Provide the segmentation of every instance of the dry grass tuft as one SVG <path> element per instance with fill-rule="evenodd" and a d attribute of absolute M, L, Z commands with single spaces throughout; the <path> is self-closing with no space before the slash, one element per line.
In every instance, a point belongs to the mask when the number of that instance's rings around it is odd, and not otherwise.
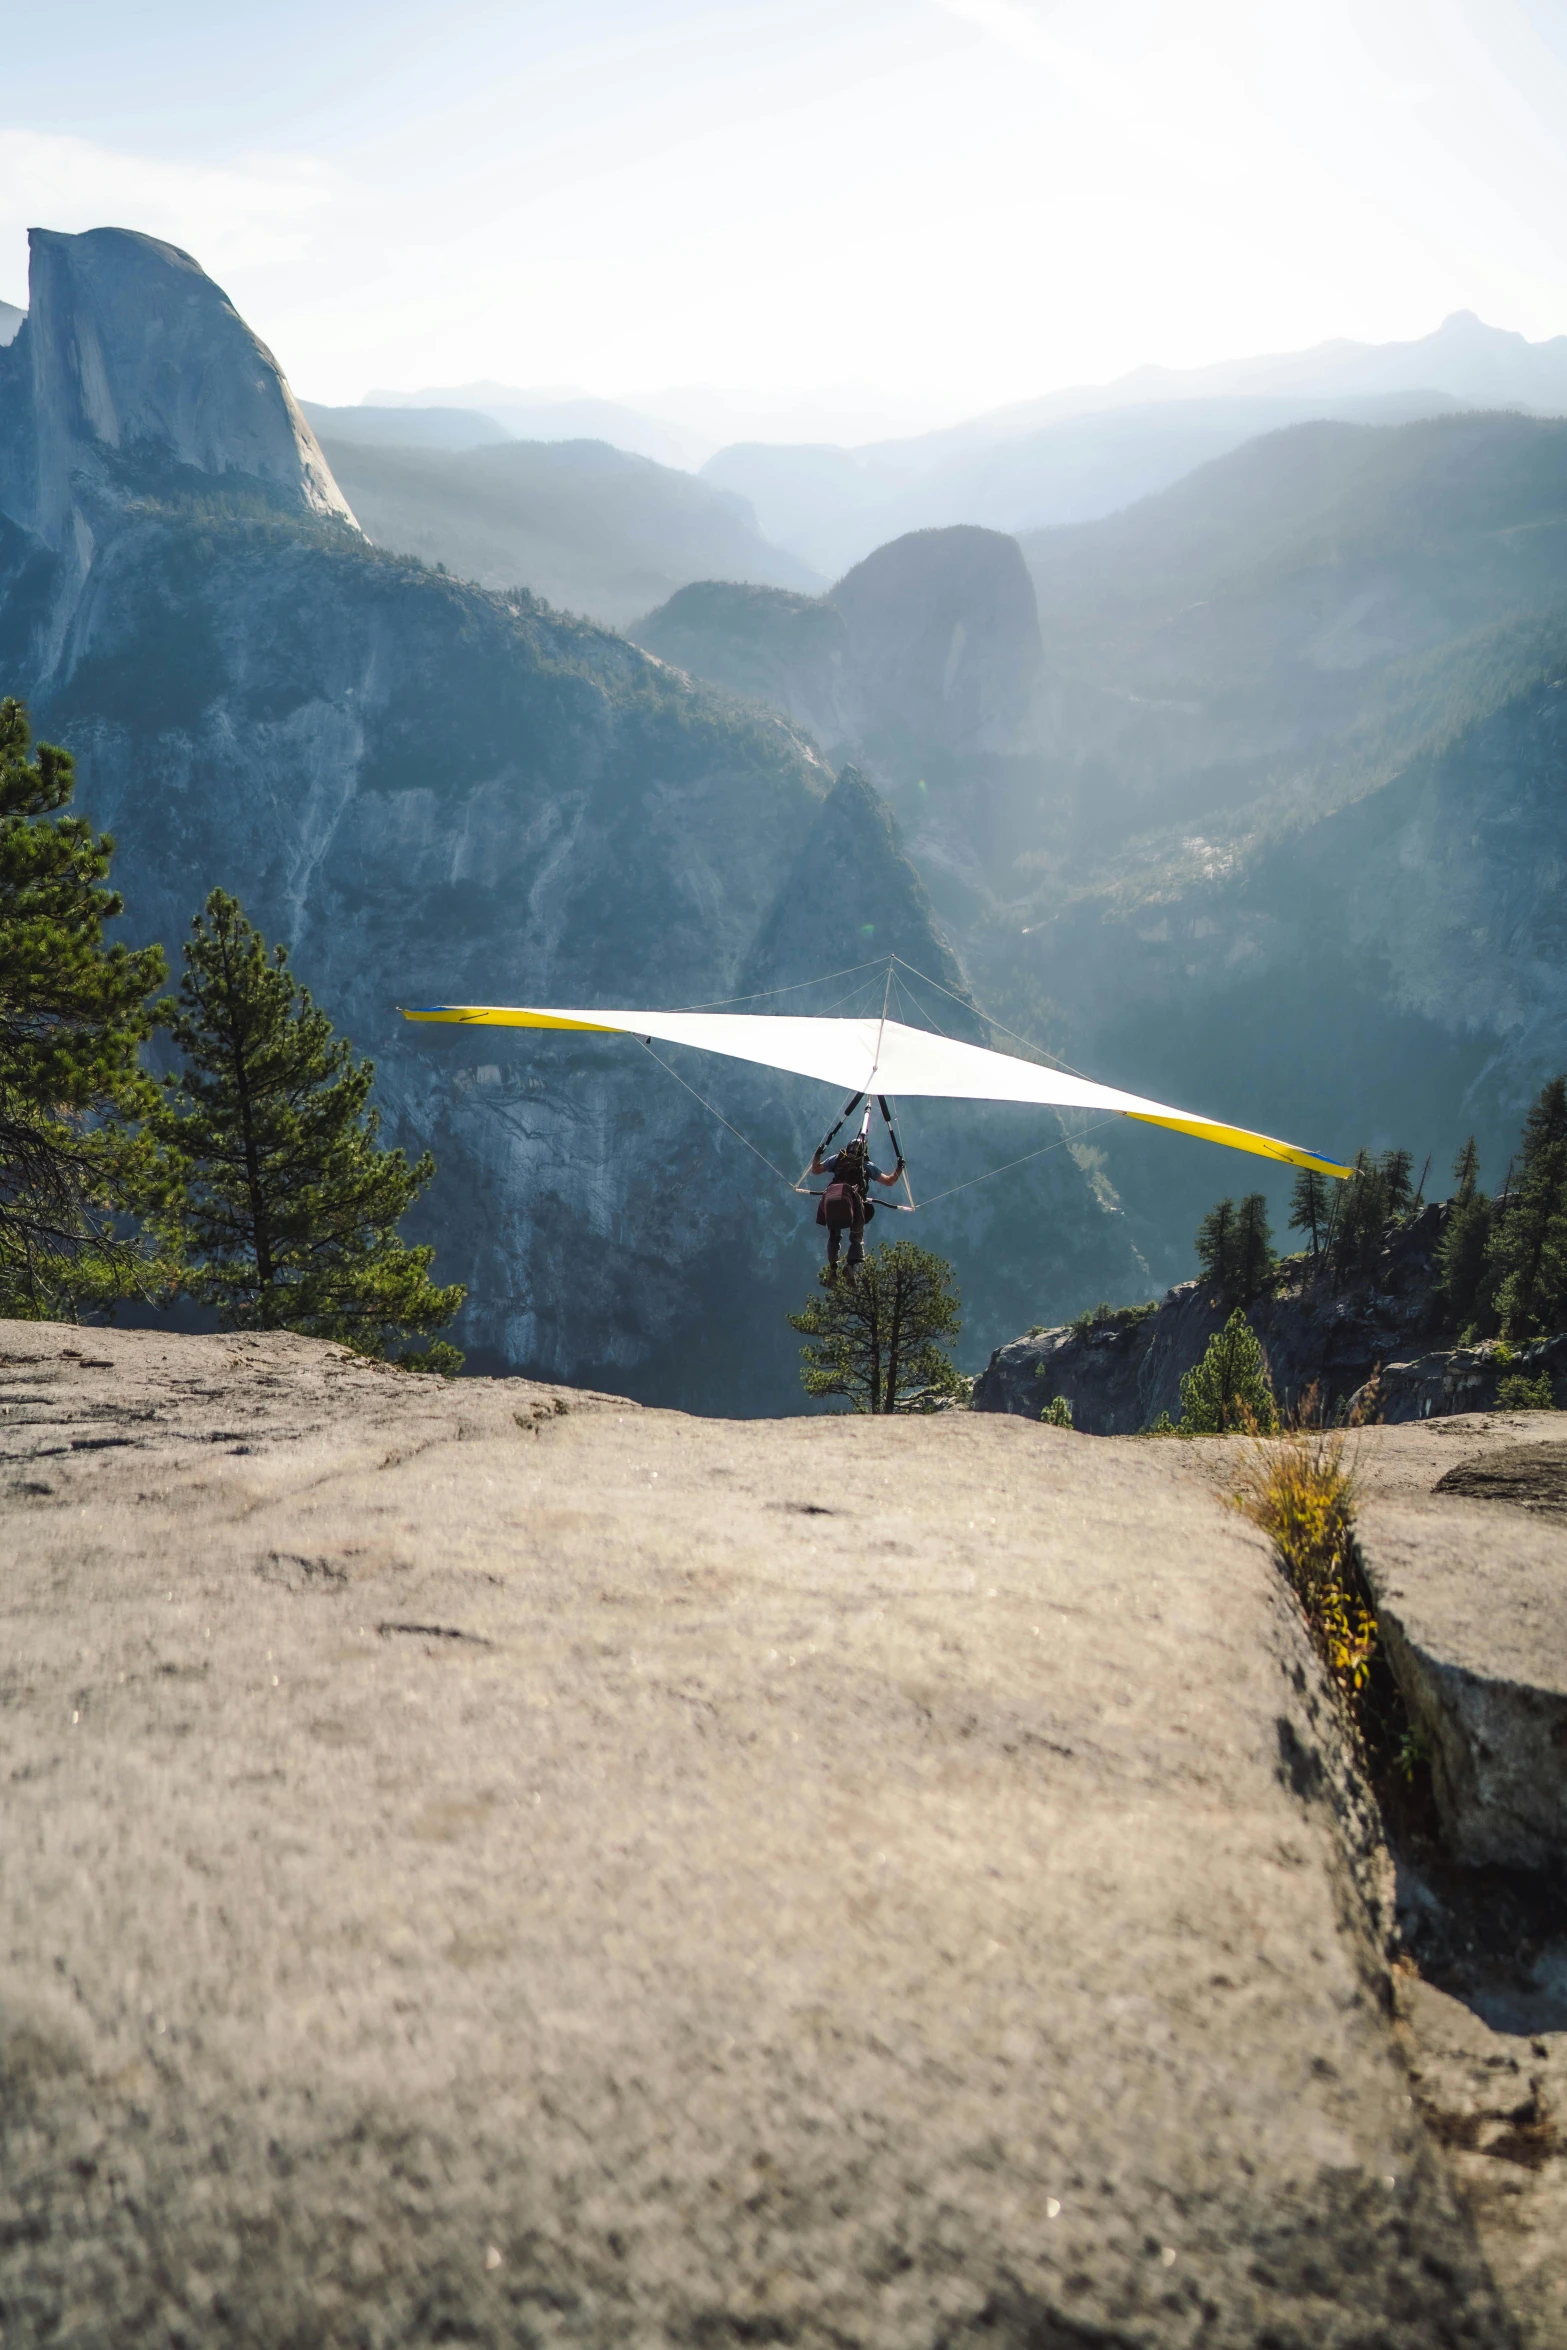
<path fill-rule="evenodd" d="M 1236 1497 L 1237 1505 L 1269 1537 L 1284 1573 L 1301 1606 L 1316 1646 L 1345 1695 L 1353 1701 L 1365 1689 L 1379 1633 L 1355 1549 L 1355 1471 L 1343 1431 L 1321 1428 L 1308 1408 L 1296 1426 L 1277 1440 L 1257 1442 Z"/>

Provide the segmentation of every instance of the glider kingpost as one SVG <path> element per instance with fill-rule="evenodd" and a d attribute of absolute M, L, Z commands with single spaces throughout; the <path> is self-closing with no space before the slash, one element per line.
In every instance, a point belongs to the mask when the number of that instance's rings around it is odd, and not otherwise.
<path fill-rule="evenodd" d="M 1344 1180 L 1353 1170 L 1326 1156 L 1269 1136 L 1147 1099 L 1018 1057 L 910 1027 L 894 1019 L 454 1005 L 405 1008 L 409 1020 L 473 1026 L 505 1026 L 596 1034 L 624 1034 L 679 1045 L 826 1082 L 861 1098 L 871 1096 L 1011 1102 L 1114 1113 Z"/>

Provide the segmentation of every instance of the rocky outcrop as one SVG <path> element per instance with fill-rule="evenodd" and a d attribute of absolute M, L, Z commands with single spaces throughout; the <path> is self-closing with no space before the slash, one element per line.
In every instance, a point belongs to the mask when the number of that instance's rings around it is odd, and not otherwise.
<path fill-rule="evenodd" d="M 423 1380 L 288 1335 L 209 1339 L 0 1326 L 0 1771 L 0 2319 L 7 2339 L 110 2350 L 167 2344 L 708 2341 L 1118 2350 L 1511 2350 L 1510 2322 L 1394 2049 L 1381 1925 L 1351 1892 L 1340 1823 L 1347 1782 L 1331 1701 L 1263 1543 L 1192 1471 L 1187 1447 L 1091 1443 L 1003 1419 L 699 1421 L 519 1382 Z"/>
<path fill-rule="evenodd" d="M 1408 1360 L 1395 1360 L 1379 1365 L 1371 1382 L 1351 1396 L 1350 1403 L 1361 1415 L 1395 1423 L 1495 1409 L 1504 1383 L 1522 1379 L 1536 1388 L 1543 1378 L 1554 1403 L 1567 1408 L 1567 1334 L 1514 1346 L 1488 1341 L 1473 1345 L 1439 1347 Z"/>
<path fill-rule="evenodd" d="M 964 526 L 913 533 L 881 547 L 818 599 L 706 580 L 685 589 L 635 627 L 635 637 L 651 651 L 716 684 L 788 711 L 833 749 L 865 754 L 894 783 L 907 763 L 1011 749 L 1030 724 L 1043 660 L 1034 591 L 1015 540 L 993 531 Z"/>
<path fill-rule="evenodd" d="M 987 865 L 995 850 L 992 820 L 1035 748 L 1044 668 L 1034 590 L 1015 541 L 998 532 L 965 526 L 919 531 L 894 540 L 857 565 L 824 597 L 815 599 L 706 580 L 686 589 L 634 628 L 635 639 L 656 654 L 730 691 L 784 710 L 838 756 L 861 764 L 891 805 L 944 922 L 968 922 L 988 901 Z"/>
<path fill-rule="evenodd" d="M 943 752 L 998 751 L 1013 747 L 1029 721 L 1043 666 L 1035 594 L 1016 541 L 1001 533 L 968 525 L 913 533 L 879 548 L 838 582 L 830 594 L 846 623 L 848 657 L 863 699 L 865 731 Z"/>
<path fill-rule="evenodd" d="M 847 627 L 831 596 L 806 596 L 779 588 L 749 586 L 723 579 L 697 581 L 683 588 L 631 629 L 636 641 L 662 659 L 729 692 L 778 708 L 829 747 L 851 741 L 860 719 L 860 685 L 849 669 Z"/>
<path fill-rule="evenodd" d="M 1493 1399 L 1500 1376 L 1564 1363 L 1562 1342 L 1520 1350 L 1504 1362 L 1495 1346 L 1428 1356 L 1429 1373 L 1403 1360 L 1412 1340 L 1441 1326 L 1433 1285 L 1435 1258 L 1448 1211 L 1447 1203 L 1432 1203 L 1391 1230 L 1377 1262 L 1366 1275 L 1342 1286 L 1312 1274 L 1307 1260 L 1291 1260 L 1276 1288 L 1251 1302 L 1246 1315 L 1263 1342 L 1276 1395 L 1288 1409 L 1316 1387 L 1320 1406 L 1330 1414 L 1363 1398 L 1368 1415 L 1391 1421 L 1429 1417 L 1434 1408 L 1463 1412 Z M 1173 1287 L 1158 1304 L 1086 1315 L 1073 1325 L 1032 1331 L 997 1350 L 975 1385 L 975 1408 L 1035 1417 L 1057 1395 L 1072 1405 L 1074 1428 L 1095 1435 L 1135 1434 L 1163 1415 L 1180 1418 L 1180 1382 L 1232 1311 L 1202 1280 Z M 1374 1376 L 1379 1376 L 1375 1398 L 1364 1394 Z M 1487 1367 L 1471 1373 L 1471 1359 Z"/>

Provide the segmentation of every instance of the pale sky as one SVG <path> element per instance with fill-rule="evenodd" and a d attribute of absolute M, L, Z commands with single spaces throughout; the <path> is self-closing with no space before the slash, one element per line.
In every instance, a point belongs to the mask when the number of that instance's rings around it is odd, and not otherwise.
<path fill-rule="evenodd" d="M 1567 331 L 1567 0 L 706 0 L 267 0 L 65 0 L 24 10 L 4 8 L 5 124 L 0 131 L 0 297 L 25 300 L 25 227 L 137 227 L 185 246 L 217 277 L 308 398 L 354 401 L 369 385 L 574 384 L 612 397 L 694 382 L 783 392 L 858 382 L 958 415 L 1152 362 L 1179 366 L 1347 336 L 1380 341 L 1423 334 L 1459 307 L 1536 338 Z"/>

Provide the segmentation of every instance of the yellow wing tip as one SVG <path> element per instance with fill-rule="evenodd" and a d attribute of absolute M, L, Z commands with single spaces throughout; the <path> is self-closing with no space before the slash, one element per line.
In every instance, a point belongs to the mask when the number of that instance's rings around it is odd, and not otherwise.
<path fill-rule="evenodd" d="M 413 1021 L 454 1024 L 515 1026 L 560 1031 L 573 1031 L 598 1034 L 618 1034 L 624 1031 L 607 1024 L 531 1010 L 525 1007 L 441 1005 L 398 1008 L 404 1018 Z"/>
<path fill-rule="evenodd" d="M 1144 1112 L 1127 1112 L 1128 1116 L 1140 1122 L 1161 1126 L 1221 1145 L 1324 1174 L 1339 1180 L 1349 1180 L 1354 1170 L 1320 1155 L 1253 1132 L 1202 1119 L 1154 1116 Z"/>

